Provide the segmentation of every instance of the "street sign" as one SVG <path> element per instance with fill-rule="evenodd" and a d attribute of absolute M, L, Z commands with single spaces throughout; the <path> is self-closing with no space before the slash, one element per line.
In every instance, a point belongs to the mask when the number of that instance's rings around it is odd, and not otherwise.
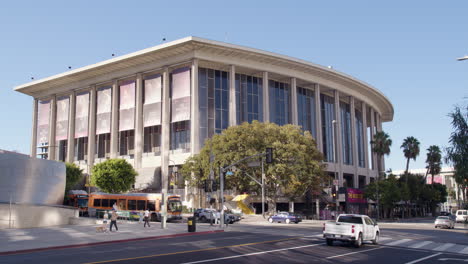
<path fill-rule="evenodd" d="M 261 165 L 260 161 L 256 160 L 258 161 L 252 161 L 248 163 L 247 164 L 248 167 L 257 167 L 261 166 Z"/>
<path fill-rule="evenodd" d="M 227 171 L 226 174 L 227 176 L 231 176 L 235 174 L 231 171 Z"/>

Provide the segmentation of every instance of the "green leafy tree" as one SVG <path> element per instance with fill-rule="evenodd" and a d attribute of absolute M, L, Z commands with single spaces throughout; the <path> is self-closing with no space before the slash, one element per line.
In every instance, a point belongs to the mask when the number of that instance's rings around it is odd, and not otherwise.
<path fill-rule="evenodd" d="M 317 149 L 314 139 L 309 132 L 303 132 L 299 127 L 291 125 L 279 126 L 273 123 L 262 123 L 255 121 L 250 124 L 244 123 L 238 126 L 229 127 L 220 134 L 214 135 L 212 139 L 207 139 L 199 154 L 193 156 L 186 161 L 181 169 L 181 173 L 191 186 L 199 187 L 209 177 L 211 168 L 213 168 L 214 177 L 219 180 L 219 168 L 227 166 L 247 157 L 264 152 L 267 147 L 272 147 L 274 151 L 274 163 L 265 165 L 265 173 L 266 177 L 265 186 L 268 205 L 270 211 L 276 210 L 276 199 L 281 193 L 290 199 L 304 195 L 308 190 L 320 190 L 319 186 L 325 176 L 322 154 Z M 236 190 L 240 192 L 261 192 L 261 187 L 252 180 L 247 174 L 261 180 L 261 167 L 249 167 L 247 163 L 254 160 L 239 163 L 231 176 L 225 175 L 225 188 Z M 210 163 L 210 155 L 212 160 Z"/>
<path fill-rule="evenodd" d="M 384 217 L 393 217 L 393 212 L 397 202 L 401 201 L 401 190 L 398 185 L 398 181 L 393 174 L 388 177 L 389 178 L 379 181 L 375 181 L 366 186 L 365 191 L 365 197 L 374 200 L 379 200 L 383 207 Z"/>
<path fill-rule="evenodd" d="M 76 164 L 72 163 L 66 163 L 66 178 L 65 193 L 69 193 L 67 192 L 72 189 L 79 181 L 83 176 L 83 170 L 79 168 Z"/>
<path fill-rule="evenodd" d="M 426 165 L 427 171 L 430 175 L 431 173 L 432 179 L 431 183 L 434 184 L 434 175 L 436 175 L 440 173 L 441 169 L 441 161 L 442 157 L 440 148 L 439 147 L 435 145 L 431 145 L 427 150 L 427 156 L 426 161 L 427 167 Z"/>
<path fill-rule="evenodd" d="M 420 151 L 420 142 L 415 138 L 411 136 L 406 138 L 405 138 L 400 148 L 402 148 L 404 153 L 404 155 L 407 159 L 405 174 L 407 174 L 409 169 L 409 165 L 410 159 L 416 160 L 416 157 L 419 155 Z"/>
<path fill-rule="evenodd" d="M 464 109 L 464 113 L 460 107 L 455 107 L 454 111 L 449 114 L 449 116 L 452 120 L 453 131 L 450 136 L 449 141 L 450 146 L 446 150 L 447 153 L 446 158 L 446 162 L 452 164 L 455 170 L 454 177 L 460 189 L 464 200 L 466 203 L 468 184 L 468 116 L 468 104 Z"/>
<path fill-rule="evenodd" d="M 123 159 L 110 159 L 105 161 L 94 166 L 92 172 L 92 184 L 98 187 L 102 190 L 109 193 L 119 193 L 126 192 L 131 189 L 132 185 L 135 183 L 135 179 L 137 174 L 132 165 Z"/>

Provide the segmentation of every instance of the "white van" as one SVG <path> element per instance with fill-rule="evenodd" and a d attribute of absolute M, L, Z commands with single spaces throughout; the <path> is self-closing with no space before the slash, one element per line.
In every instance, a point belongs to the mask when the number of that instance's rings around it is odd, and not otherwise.
<path fill-rule="evenodd" d="M 456 222 L 463 222 L 468 220 L 468 210 L 457 210 L 456 213 Z"/>

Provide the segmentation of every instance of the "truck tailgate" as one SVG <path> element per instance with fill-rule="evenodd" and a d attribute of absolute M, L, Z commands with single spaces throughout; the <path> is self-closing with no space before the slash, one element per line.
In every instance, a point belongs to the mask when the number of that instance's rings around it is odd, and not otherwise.
<path fill-rule="evenodd" d="M 352 224 L 346 223 L 342 223 L 330 222 L 325 224 L 325 229 L 324 233 L 338 235 L 352 235 L 351 230 L 351 228 Z"/>

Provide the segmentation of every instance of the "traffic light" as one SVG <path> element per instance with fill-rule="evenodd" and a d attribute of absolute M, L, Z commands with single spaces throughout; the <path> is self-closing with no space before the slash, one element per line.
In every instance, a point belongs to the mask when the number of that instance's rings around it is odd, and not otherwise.
<path fill-rule="evenodd" d="M 337 186 L 332 186 L 332 196 L 335 200 L 337 195 L 336 187 Z"/>
<path fill-rule="evenodd" d="M 215 180 L 213 180 L 212 183 L 212 191 L 217 191 L 218 189 L 218 182 Z"/>
<path fill-rule="evenodd" d="M 271 148 L 266 148 L 266 163 L 271 164 L 269 163 L 273 163 L 273 149 Z"/>

